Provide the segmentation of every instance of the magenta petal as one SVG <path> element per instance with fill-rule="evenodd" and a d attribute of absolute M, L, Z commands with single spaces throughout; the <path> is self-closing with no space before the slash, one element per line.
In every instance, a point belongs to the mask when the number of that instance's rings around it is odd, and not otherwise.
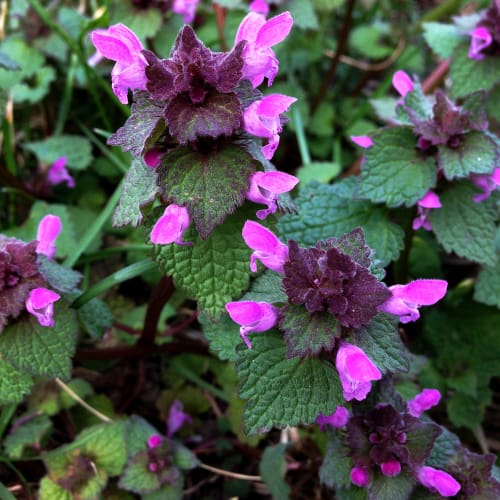
<path fill-rule="evenodd" d="M 400 474 L 401 470 L 401 466 L 400 462 L 396 460 L 391 460 L 393 461 L 386 462 L 381 464 L 380 466 L 382 474 L 389 477 L 394 477 Z"/>
<path fill-rule="evenodd" d="M 59 295 L 51 290 L 42 287 L 31 290 L 25 304 L 27 310 L 36 317 L 40 325 L 50 327 L 54 326 L 53 313 L 53 303 L 60 299 Z"/>
<path fill-rule="evenodd" d="M 100 54 L 101 54 L 108 59 L 115 61 L 132 62 L 132 57 L 129 46 L 123 41 L 118 38 L 107 30 L 98 29 L 92 32 L 91 35 L 92 42 Z"/>
<path fill-rule="evenodd" d="M 403 98 L 410 92 L 414 90 L 414 85 L 412 81 L 406 72 L 399 70 L 394 73 L 392 82 L 394 87 Z"/>
<path fill-rule="evenodd" d="M 441 396 L 440 392 L 436 389 L 430 389 L 426 388 L 420 393 L 412 399 L 407 402 L 408 412 L 411 415 L 418 418 L 426 411 L 435 406 L 440 402 Z"/>
<path fill-rule="evenodd" d="M 163 437 L 162 436 L 157 434 L 150 435 L 147 441 L 148 448 L 152 449 L 157 447 L 161 445 L 163 441 Z"/>
<path fill-rule="evenodd" d="M 38 244 L 36 250 L 37 253 L 46 255 L 50 259 L 55 255 L 56 251 L 55 241 L 56 241 L 62 229 L 62 224 L 60 218 L 54 215 L 48 214 L 42 218 L 38 226 L 37 235 Z"/>
<path fill-rule="evenodd" d="M 486 27 L 477 27 L 470 33 L 471 37 L 471 41 L 468 54 L 468 57 L 472 59 L 479 60 L 484 59 L 484 54 L 481 53 L 481 51 L 491 45 L 493 41 L 492 36 Z"/>
<path fill-rule="evenodd" d="M 432 491 L 437 491 L 442 497 L 450 497 L 455 495 L 459 492 L 461 488 L 460 484 L 449 474 L 443 471 L 427 466 L 423 466 L 418 469 L 417 475 L 418 479 L 422 485 L 428 488 Z"/>
<path fill-rule="evenodd" d="M 49 184 L 53 185 L 57 185 L 65 182 L 68 188 L 75 188 L 75 182 L 73 178 L 69 173 L 66 167 L 67 159 L 68 157 L 64 156 L 57 159 L 50 167 L 48 171 L 47 178 Z"/>
<path fill-rule="evenodd" d="M 353 142 L 357 145 L 363 148 L 367 148 L 372 147 L 374 143 L 371 137 L 366 135 L 362 135 L 364 136 L 352 136 L 350 137 Z"/>
<path fill-rule="evenodd" d="M 327 425 L 328 425 L 334 428 L 339 428 L 344 427 L 347 423 L 349 419 L 349 411 L 343 406 L 338 406 L 333 414 L 329 416 L 325 416 L 321 414 L 317 417 L 316 422 L 320 427 L 321 430 L 324 431 Z"/>
<path fill-rule="evenodd" d="M 240 24 L 236 34 L 235 41 L 236 46 L 240 41 L 245 40 L 248 42 L 254 42 L 256 38 L 259 31 L 266 22 L 265 17 L 255 12 L 249 12 L 245 17 Z"/>
<path fill-rule="evenodd" d="M 226 304 L 226 310 L 233 321 L 240 325 L 240 335 L 245 342 L 248 348 L 252 347 L 246 335 L 251 332 L 263 332 L 269 330 L 277 324 L 279 316 L 279 308 L 265 302 L 241 301 L 239 302 L 231 302 Z"/>
<path fill-rule="evenodd" d="M 417 306 L 428 305 L 432 305 L 442 299 L 446 294 L 448 284 L 445 280 L 435 279 L 419 279 L 404 285 L 396 285 L 389 287 L 394 297 L 400 298 L 404 300 L 419 305 Z"/>
<path fill-rule="evenodd" d="M 172 9 L 176 14 L 183 16 L 183 23 L 191 23 L 196 15 L 196 8 L 199 0 L 174 0 L 173 4 Z"/>
<path fill-rule="evenodd" d="M 368 486 L 370 479 L 370 474 L 367 468 L 357 466 L 352 468 L 350 475 L 351 482 L 355 485 L 359 487 L 364 487 Z"/>
<path fill-rule="evenodd" d="M 342 385 L 344 398 L 348 401 L 355 399 L 359 401 L 364 400 L 371 389 L 371 380 L 381 380 L 382 375 L 380 371 L 376 366 L 366 355 L 363 350 L 356 346 L 343 342 L 340 346 L 337 354 L 335 363 Z"/>
<path fill-rule="evenodd" d="M 426 208 L 438 208 L 442 207 L 440 200 L 438 195 L 432 191 L 428 191 L 424 197 L 420 199 L 417 203 L 419 206 Z"/>
<path fill-rule="evenodd" d="M 281 94 L 270 94 L 261 99 L 258 109 L 258 114 L 265 117 L 275 117 L 282 113 L 286 112 L 293 103 L 297 101 L 297 98 Z"/>
<path fill-rule="evenodd" d="M 288 36 L 293 24 L 293 19 L 290 12 L 286 11 L 270 19 L 262 26 L 257 35 L 256 40 L 256 45 L 260 48 L 269 48 L 283 41 Z"/>
<path fill-rule="evenodd" d="M 192 243 L 182 241 L 183 236 L 189 225 L 190 221 L 189 213 L 186 208 L 175 204 L 170 204 L 165 210 L 163 215 L 158 219 L 151 232 L 150 239 L 155 244 L 168 244 L 175 243 L 181 245 L 191 245 Z"/>
<path fill-rule="evenodd" d="M 183 426 L 185 422 L 192 423 L 192 419 L 191 416 L 183 411 L 183 406 L 182 402 L 178 400 L 174 400 L 171 405 L 169 411 L 167 422 L 167 436 L 172 437 L 174 433 L 178 430 Z"/>
<path fill-rule="evenodd" d="M 269 7 L 266 1 L 264 0 L 254 0 L 249 4 L 249 9 L 254 12 L 257 13 L 261 14 L 265 16 L 269 13 Z"/>
<path fill-rule="evenodd" d="M 257 270 L 256 259 L 260 260 L 264 266 L 281 274 L 284 274 L 283 266 L 288 259 L 288 247 L 279 240 L 270 230 L 259 224 L 253 221 L 247 221 L 243 227 L 242 234 L 245 243 L 254 251 L 251 257 L 250 268 L 254 273 Z"/>

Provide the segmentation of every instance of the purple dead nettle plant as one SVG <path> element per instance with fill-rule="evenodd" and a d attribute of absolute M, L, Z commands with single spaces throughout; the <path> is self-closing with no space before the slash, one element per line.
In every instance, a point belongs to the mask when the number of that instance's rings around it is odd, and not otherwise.
<path fill-rule="evenodd" d="M 54 303 L 60 299 L 60 295 L 48 288 L 48 284 L 40 269 L 39 255 L 51 260 L 56 252 L 55 242 L 62 229 L 62 225 L 59 217 L 52 215 L 46 215 L 39 223 L 36 240 L 26 243 L 15 238 L 0 235 L 0 333 L 6 327 L 11 320 L 15 320 L 24 310 L 35 316 L 41 326 L 54 327 Z"/>
<path fill-rule="evenodd" d="M 272 47 L 286 38 L 293 24 L 292 16 L 286 12 L 267 20 L 263 15 L 251 12 L 243 19 L 236 36 L 234 47 L 228 52 L 213 52 L 200 41 L 190 26 L 184 26 L 179 33 L 168 59 L 159 59 L 153 52 L 144 49 L 136 35 L 124 25 L 115 25 L 105 30 L 95 30 L 91 36 L 96 49 L 103 55 L 116 62 L 112 72 L 112 88 L 122 103 L 128 102 L 128 90 L 135 92 L 132 114 L 125 126 L 112 136 L 108 142 L 143 158 L 146 165 L 152 168 L 164 211 L 154 226 L 150 236 L 154 244 L 184 244 L 183 235 L 191 221 L 203 239 L 246 199 L 267 205 L 267 209 L 258 211 L 257 216 L 261 219 L 276 212 L 278 196 L 293 189 L 298 180 L 291 175 L 273 171 L 261 171 L 258 163 L 272 158 L 279 142 L 279 136 L 286 119 L 282 116 L 297 99 L 277 93 L 264 96 L 255 88 L 267 78 L 269 86 L 277 75 L 279 64 Z M 226 193 L 228 203 L 222 203 L 215 218 L 201 213 L 199 192 L 186 192 L 185 184 L 180 193 L 171 177 L 179 178 L 190 160 L 205 165 L 224 164 L 224 153 L 233 155 L 234 151 L 242 151 L 242 168 L 231 157 L 231 169 L 242 169 L 243 181 L 236 176 L 232 187 L 236 192 Z M 267 143 L 261 147 L 261 156 L 257 157 L 254 149 L 246 147 L 245 142 L 263 140 Z M 144 133 L 137 139 L 131 137 L 131 133 L 144 121 Z M 189 160 L 172 164 L 172 159 L 181 155 L 189 156 Z M 266 163 L 266 170 L 273 167 Z"/>
<path fill-rule="evenodd" d="M 55 161 L 49 168 L 47 174 L 47 180 L 49 184 L 53 186 L 60 184 L 65 183 L 68 188 L 75 188 L 75 182 L 74 178 L 70 175 L 66 167 L 67 161 L 67 157 L 63 156 Z"/>
<path fill-rule="evenodd" d="M 286 246 L 268 229 L 254 221 L 247 221 L 242 232 L 245 242 L 253 251 L 250 260 L 250 268 L 255 273 L 258 260 L 267 268 L 282 275 L 282 288 L 286 297 L 282 303 L 270 304 L 266 302 L 241 301 L 226 303 L 226 309 L 231 319 L 240 325 L 240 335 L 248 347 L 252 348 L 249 333 L 260 333 L 275 327 L 283 331 L 289 357 L 318 355 L 323 351 L 329 352 L 338 372 L 343 390 L 344 400 L 364 400 L 371 389 L 371 382 L 382 378 L 382 372 L 360 347 L 349 341 L 351 330 L 367 326 L 380 312 L 398 316 L 402 322 L 414 321 L 419 318 L 418 307 L 434 304 L 446 294 L 447 282 L 442 280 L 418 280 L 405 285 L 396 285 L 389 288 L 373 274 L 372 252 L 366 244 L 362 229 L 357 229 L 341 237 L 318 242 L 314 248 L 303 248 L 291 239 Z M 297 349 L 294 340 L 297 335 L 307 335 L 296 331 L 304 328 L 302 323 L 326 324 L 326 333 L 319 346 Z M 310 318 L 304 322 L 303 317 Z"/>
<path fill-rule="evenodd" d="M 470 33 L 471 38 L 468 55 L 472 59 L 479 61 L 487 59 L 489 57 L 495 57 L 499 55 L 500 51 L 500 5 L 494 0 L 486 11 L 482 14 L 481 18 L 474 28 Z"/>

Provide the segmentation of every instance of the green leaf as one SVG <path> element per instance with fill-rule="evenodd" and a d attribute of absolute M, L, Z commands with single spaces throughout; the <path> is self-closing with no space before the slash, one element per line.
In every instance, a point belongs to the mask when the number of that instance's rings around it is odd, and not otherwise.
<path fill-rule="evenodd" d="M 439 242 L 448 253 L 453 252 L 462 257 L 487 265 L 493 266 L 496 260 L 495 247 L 495 236 L 496 232 L 495 219 L 495 212 L 492 207 L 490 199 L 476 204 L 472 198 L 477 192 L 476 188 L 466 181 L 454 185 L 439 196 L 443 207 L 431 211 L 430 218 L 434 232 Z"/>
<path fill-rule="evenodd" d="M 210 151 L 205 154 L 186 147 L 180 147 L 167 154 L 158 170 L 158 183 L 163 196 L 170 202 L 186 207 L 202 238 L 206 239 L 216 226 L 222 223 L 227 216 L 235 211 L 237 207 L 243 204 L 249 184 L 250 175 L 254 172 L 256 164 L 250 155 L 235 145 L 228 144 L 215 151 Z"/>
<path fill-rule="evenodd" d="M 279 303 L 287 303 L 288 300 L 282 286 L 282 281 L 283 277 L 279 274 L 273 271 L 266 269 L 262 274 L 252 281 L 250 288 L 240 299 L 242 301 L 264 301 L 272 304 Z"/>
<path fill-rule="evenodd" d="M 137 415 L 133 415 L 128 419 L 125 437 L 127 455 L 130 456 L 140 451 L 143 451 L 147 449 L 147 441 L 150 436 L 154 434 L 160 434 L 155 427 L 154 427 L 141 417 Z"/>
<path fill-rule="evenodd" d="M 374 145 L 365 151 L 365 161 L 362 167 L 359 195 L 376 203 L 381 202 L 393 207 L 404 205 L 412 206 L 428 192 L 436 184 L 436 167 L 434 159 L 420 154 L 416 148 L 416 138 L 410 127 L 395 127 L 384 129 L 373 136 Z"/>
<path fill-rule="evenodd" d="M 458 32 L 457 28 L 454 25 L 436 22 L 427 22 L 423 24 L 423 35 L 426 42 L 431 48 L 435 54 L 436 54 L 442 59 L 447 59 L 452 57 L 453 51 L 457 45 L 461 42 L 462 38 Z"/>
<path fill-rule="evenodd" d="M 16 71 L 20 69 L 20 66 L 12 59 L 6 54 L 4 52 L 0 52 L 0 68 L 2 68 L 9 71 Z"/>
<path fill-rule="evenodd" d="M 130 458 L 120 479 L 119 484 L 120 488 L 140 494 L 153 492 L 161 487 L 160 479 L 158 474 L 148 470 L 149 460 L 148 454 L 145 450 L 135 454 L 135 455 Z"/>
<path fill-rule="evenodd" d="M 341 170 L 341 166 L 337 163 L 327 162 L 312 162 L 299 167 L 296 174 L 300 181 L 299 187 L 303 187 L 311 181 L 316 181 L 327 184 L 339 174 Z"/>
<path fill-rule="evenodd" d="M 259 464 L 259 472 L 264 482 L 268 488 L 273 500 L 285 500 L 289 499 L 291 492 L 290 486 L 285 482 L 284 478 L 286 471 L 286 463 L 284 454 L 288 446 L 286 443 L 281 443 L 276 445 L 266 447 L 262 455 L 261 461 Z"/>
<path fill-rule="evenodd" d="M 76 378 L 68 382 L 67 386 L 73 391 L 82 399 L 83 399 L 95 393 L 90 383 L 83 379 Z M 59 393 L 60 404 L 61 408 L 68 409 L 78 404 L 80 404 L 69 394 L 61 389 Z"/>
<path fill-rule="evenodd" d="M 55 260 L 49 259 L 44 254 L 39 254 L 37 259 L 38 261 L 38 269 L 50 286 L 51 288 L 66 293 L 74 291 L 82 278 L 82 275 L 78 272 L 60 265 Z"/>
<path fill-rule="evenodd" d="M 460 441 L 457 436 L 449 431 L 445 428 L 442 428 L 442 432 L 436 439 L 433 446 L 431 454 L 426 460 L 426 465 L 440 469 L 447 468 L 451 458 L 456 452 L 460 445 Z"/>
<path fill-rule="evenodd" d="M 10 364 L 4 361 L 2 353 L 0 355 L 0 404 L 5 404 L 11 402 L 20 402 L 29 392 L 33 383 L 32 377 L 22 371 L 18 371 Z"/>
<path fill-rule="evenodd" d="M 355 199 L 356 184 L 350 180 L 345 180 L 332 185 L 321 185 L 312 183 L 302 189 L 295 201 L 298 208 L 298 214 L 288 214 L 280 218 L 278 226 L 280 236 L 283 241 L 290 239 L 297 241 L 302 247 L 314 246 L 317 241 L 340 236 L 358 227 L 363 227 L 366 242 L 376 253 L 376 257 L 381 260 L 384 265 L 397 258 L 403 246 L 404 233 L 400 227 L 389 220 L 388 212 L 385 207 L 375 206 L 369 201 Z"/>
<path fill-rule="evenodd" d="M 317 355 L 323 350 L 327 352 L 332 351 L 335 346 L 336 338 L 340 336 L 340 325 L 333 315 L 326 311 L 310 314 L 304 306 L 297 306 L 289 303 L 286 307 L 281 310 L 281 317 L 279 325 L 280 329 L 285 332 L 285 341 L 287 345 L 287 349 L 286 354 L 288 358 L 312 356 Z"/>
<path fill-rule="evenodd" d="M 368 500 L 378 500 L 382 499 L 387 500 L 398 500 L 409 499 L 410 495 L 416 484 L 416 480 L 414 478 L 409 472 L 403 471 L 397 476 L 393 477 L 389 477 L 379 474 L 373 477 L 368 487 Z"/>
<path fill-rule="evenodd" d="M 486 266 L 480 271 L 477 277 L 474 293 L 474 299 L 482 303 L 500 308 L 500 260 L 497 255 L 498 260 L 496 266 Z"/>
<path fill-rule="evenodd" d="M 198 319 L 201 324 L 204 334 L 210 344 L 210 349 L 216 353 L 220 360 L 236 361 L 238 355 L 235 348 L 242 342 L 239 332 L 239 325 L 232 321 L 228 315 L 224 314 L 214 322 L 205 314 L 201 314 Z"/>
<path fill-rule="evenodd" d="M 178 481 L 171 485 L 169 484 L 166 485 L 154 492 L 142 495 L 142 500 L 182 500 L 184 496 L 183 491 L 183 486 L 184 482 L 182 476 Z"/>
<path fill-rule="evenodd" d="M 162 25 L 162 14 L 158 9 L 150 7 L 146 9 L 137 9 L 132 3 L 126 2 L 118 2 L 110 4 L 110 24 L 123 23 L 131 30 L 142 40 L 154 37 Z"/>
<path fill-rule="evenodd" d="M 51 67 L 42 67 L 37 71 L 33 77 L 33 81 L 29 84 L 21 82 L 15 86 L 14 101 L 17 102 L 25 102 L 34 103 L 38 102 L 47 95 L 50 85 L 56 78 L 56 71 Z"/>
<path fill-rule="evenodd" d="M 91 146 L 90 141 L 86 138 L 78 135 L 62 134 L 63 135 L 53 136 L 40 141 L 25 143 L 24 147 L 36 155 L 41 163 L 51 164 L 59 158 L 63 156 L 67 156 L 67 166 L 75 170 L 82 170 L 88 167 L 92 161 Z"/>
<path fill-rule="evenodd" d="M 172 459 L 175 466 L 182 470 L 189 470 L 197 467 L 200 463 L 195 454 L 190 450 L 181 444 L 177 442 L 173 442 L 173 450 Z"/>
<path fill-rule="evenodd" d="M 240 348 L 236 367 L 241 380 L 240 396 L 248 401 L 245 408 L 245 424 L 248 435 L 269 431 L 273 426 L 281 428 L 288 425 L 309 424 L 314 422 L 320 413 L 331 415 L 338 405 L 343 403 L 342 391 L 337 373 L 331 363 L 312 358 L 302 359 L 298 358 L 286 359 L 285 346 L 281 333 L 266 332 L 252 339 L 253 349 Z"/>
<path fill-rule="evenodd" d="M 287 10 L 289 10 L 294 20 L 294 25 L 298 28 L 305 30 L 317 30 L 319 26 L 317 17 L 311 0 L 290 0 L 287 4 Z"/>
<path fill-rule="evenodd" d="M 481 425 L 484 417 L 485 406 L 490 402 L 490 398 L 478 397 L 478 398 L 470 396 L 461 392 L 456 392 L 446 399 L 446 406 L 449 419 L 455 427 L 464 427 L 472 430 Z"/>
<path fill-rule="evenodd" d="M 451 92 L 453 100 L 482 89 L 489 90 L 500 80 L 500 58 L 488 56 L 479 61 L 468 57 L 469 43 L 462 43 L 454 51 L 451 61 L 450 74 L 452 82 Z"/>
<path fill-rule="evenodd" d="M 384 314 L 378 314 L 369 324 L 352 331 L 351 336 L 352 342 L 363 350 L 367 355 L 377 366 L 383 373 L 400 371 L 407 372 L 410 366 L 405 347 L 401 341 L 397 327 L 397 320 L 392 316 Z"/>
<path fill-rule="evenodd" d="M 141 157 L 133 159 L 129 170 L 126 175 L 120 197 L 120 200 L 113 214 L 113 226 L 118 227 L 124 226 L 129 224 L 136 228 L 143 220 L 142 208 L 153 202 L 158 192 L 156 184 L 156 175 L 154 170 L 146 165 Z"/>
<path fill-rule="evenodd" d="M 245 211 L 241 211 L 228 218 L 224 224 L 216 228 L 207 240 L 202 240 L 191 227 L 185 234 L 185 241 L 194 241 L 193 246 L 182 246 L 174 244 L 154 247 L 155 257 L 164 273 L 173 277 L 177 286 L 184 288 L 192 296 L 198 300 L 201 308 L 214 318 L 219 316 L 221 312 L 225 310 L 225 304 L 230 301 L 241 296 L 242 291 L 248 287 L 249 279 L 249 260 L 251 251 L 240 236 L 243 225 L 248 217 Z"/>
<path fill-rule="evenodd" d="M 75 351 L 76 339 L 78 329 L 75 320 L 75 313 L 60 299 L 54 306 L 54 317 L 55 323 L 54 327 L 47 327 L 41 326 L 33 315 L 27 315 L 21 320 L 7 327 L 0 337 L 0 351 L 5 360 L 9 361 L 16 368 L 31 375 L 44 375 L 65 378 L 69 378 L 72 365 L 72 357 Z"/>
<path fill-rule="evenodd" d="M 362 56 L 371 59 L 382 59 L 387 57 L 391 54 L 393 50 L 391 46 L 387 44 L 387 39 L 384 40 L 384 36 L 390 34 L 389 24 L 375 23 L 371 25 L 361 25 L 355 28 L 351 33 L 349 39 L 349 47 Z"/>
<path fill-rule="evenodd" d="M 56 483 L 47 476 L 42 478 L 40 484 L 40 488 L 38 493 L 40 500 L 74 500 L 74 497 L 71 492 Z"/>
<path fill-rule="evenodd" d="M 154 144 L 166 127 L 165 121 L 163 115 L 164 107 L 164 103 L 149 99 L 147 92 L 137 91 L 134 94 L 134 101 L 131 107 L 131 113 L 124 125 L 108 138 L 107 144 L 115 146 L 120 146 L 123 151 L 130 151 L 136 157 L 142 156 L 147 149 Z"/>
<path fill-rule="evenodd" d="M 11 459 L 21 459 L 26 449 L 30 447 L 37 451 L 43 438 L 52 427 L 52 421 L 45 415 L 38 415 L 13 428 L 4 441 L 5 452 Z"/>
<path fill-rule="evenodd" d="M 108 305 L 103 301 L 97 298 L 93 298 L 78 308 L 77 312 L 78 318 L 89 335 L 96 340 L 101 339 L 104 335 L 106 330 L 112 327 L 114 319 L 114 315 Z M 72 295 L 72 299 L 78 297 L 80 294 Z"/>
<path fill-rule="evenodd" d="M 324 459 L 319 472 L 320 476 L 320 482 L 333 489 L 348 489 L 353 486 L 350 477 L 350 472 L 354 464 L 352 460 L 349 456 L 349 449 L 342 441 L 336 431 L 328 430 L 327 435 L 327 447 Z"/>
<path fill-rule="evenodd" d="M 468 134 L 461 137 L 461 145 L 457 148 L 451 148 L 445 145 L 438 146 L 438 163 L 446 178 L 450 180 L 457 178 L 464 178 L 473 173 L 480 174 L 490 174 L 495 167 L 498 156 L 497 147 L 494 141 L 489 138 L 485 133 L 472 131 Z"/>

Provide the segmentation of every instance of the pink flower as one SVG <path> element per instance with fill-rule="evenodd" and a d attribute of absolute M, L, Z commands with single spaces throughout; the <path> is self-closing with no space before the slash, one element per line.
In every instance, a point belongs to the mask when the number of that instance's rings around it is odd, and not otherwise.
<path fill-rule="evenodd" d="M 495 191 L 500 185 L 500 168 L 495 168 L 492 174 L 471 174 L 470 179 L 471 182 L 484 192 L 473 196 L 473 201 L 477 203 L 483 201 L 489 197 L 493 191 Z"/>
<path fill-rule="evenodd" d="M 265 0 L 254 0 L 249 4 L 249 9 L 254 12 L 257 13 L 261 14 L 265 16 L 269 13 L 269 6 Z"/>
<path fill-rule="evenodd" d="M 149 437 L 147 442 L 148 448 L 152 449 L 157 447 L 161 445 L 163 441 L 163 437 L 158 434 L 154 434 Z"/>
<path fill-rule="evenodd" d="M 436 389 L 430 389 L 426 388 L 420 393 L 412 399 L 407 402 L 408 413 L 414 417 L 418 418 L 426 411 L 435 406 L 440 402 L 441 396 L 440 392 Z"/>
<path fill-rule="evenodd" d="M 262 220 L 266 218 L 269 214 L 274 214 L 277 210 L 277 203 L 278 195 L 292 190 L 299 181 L 299 179 L 291 175 L 279 171 L 262 172 L 258 171 L 251 176 L 249 189 L 246 194 L 247 199 L 256 203 L 266 204 L 268 208 L 264 210 L 259 210 L 256 214 L 258 218 Z"/>
<path fill-rule="evenodd" d="M 389 477 L 394 477 L 400 474 L 401 470 L 401 465 L 399 461 L 395 460 L 391 460 L 391 461 L 383 463 L 380 466 L 382 474 Z"/>
<path fill-rule="evenodd" d="M 189 214 L 186 208 L 175 204 L 172 204 L 167 207 L 162 215 L 155 224 L 151 232 L 150 237 L 153 244 L 168 244 L 175 243 L 181 245 L 192 245 L 192 242 L 183 242 L 182 238 L 190 223 L 190 219 Z"/>
<path fill-rule="evenodd" d="M 195 17 L 197 4 L 198 4 L 199 0 L 174 0 L 172 9 L 175 13 L 183 16 L 184 23 L 191 23 Z"/>
<path fill-rule="evenodd" d="M 335 364 L 338 372 L 343 389 L 343 397 L 348 401 L 355 399 L 359 401 L 364 400 L 371 389 L 371 380 L 381 380 L 382 376 L 380 371 L 376 366 L 360 348 L 349 343 L 343 342 L 338 351 Z"/>
<path fill-rule="evenodd" d="M 183 411 L 183 406 L 182 402 L 178 400 L 174 400 L 171 405 L 169 411 L 167 422 L 167 436 L 172 437 L 184 424 L 186 422 L 192 423 L 192 419 L 191 416 Z"/>
<path fill-rule="evenodd" d="M 447 289 L 447 281 L 436 279 L 419 279 L 404 285 L 394 285 L 388 288 L 392 293 L 392 297 L 379 307 L 380 311 L 399 316 L 402 323 L 407 323 L 411 321 L 416 321 L 420 316 L 418 308 L 424 305 L 433 305 L 445 296 Z"/>
<path fill-rule="evenodd" d="M 146 61 L 141 52 L 143 48 L 141 43 L 135 34 L 123 24 L 116 24 L 109 27 L 107 30 L 101 29 L 94 30 L 91 34 L 92 42 L 96 48 L 103 56 L 116 62 L 111 73 L 113 91 L 122 104 L 128 104 L 128 89 L 135 89 L 146 90 L 147 79 L 145 73 Z"/>
<path fill-rule="evenodd" d="M 482 60 L 485 56 L 481 51 L 491 45 L 493 41 L 492 36 L 486 27 L 477 27 L 470 33 L 471 41 L 468 54 L 468 57 L 477 60 Z"/>
<path fill-rule="evenodd" d="M 368 469 L 365 467 L 356 466 L 351 469 L 350 476 L 351 482 L 355 485 L 359 487 L 364 487 L 368 486 L 370 479 L 370 475 Z"/>
<path fill-rule="evenodd" d="M 282 130 L 280 115 L 288 110 L 291 104 L 298 99 L 280 94 L 271 94 L 258 101 L 253 102 L 249 107 L 244 110 L 243 115 L 244 130 L 253 135 L 268 139 L 268 143 L 262 148 L 262 153 L 266 159 L 271 159 L 279 144 L 279 134 Z"/>
<path fill-rule="evenodd" d="M 285 39 L 290 32 L 293 22 L 292 16 L 289 12 L 285 12 L 266 21 L 265 17 L 255 12 L 250 12 L 242 21 L 238 29 L 235 40 L 235 46 L 241 41 L 245 40 L 246 44 L 242 54 L 244 61 L 243 74 L 242 78 L 249 80 L 254 88 L 260 85 L 266 76 L 267 80 L 270 87 L 278 71 L 279 62 L 271 48 Z"/>
<path fill-rule="evenodd" d="M 413 220 L 412 229 L 417 230 L 421 227 L 428 231 L 432 230 L 432 225 L 428 218 L 430 213 L 431 209 L 439 208 L 442 206 L 438 195 L 430 190 L 424 196 L 424 197 L 417 202 L 418 210 L 417 217 Z"/>
<path fill-rule="evenodd" d="M 50 260 L 56 254 L 56 247 L 55 243 L 62 229 L 62 224 L 60 218 L 54 215 L 48 214 L 42 218 L 38 226 L 37 237 L 38 243 L 36 249 L 37 253 L 46 255 Z"/>
<path fill-rule="evenodd" d="M 398 92 L 403 99 L 410 92 L 414 90 L 414 86 L 413 82 L 406 72 L 400 70 L 395 72 L 393 76 L 392 83 L 394 87 Z"/>
<path fill-rule="evenodd" d="M 256 260 L 259 259 L 265 267 L 284 275 L 284 264 L 288 259 L 288 247 L 279 240 L 270 230 L 255 222 L 251 221 L 247 221 L 243 227 L 242 234 L 244 240 L 248 247 L 254 250 L 250 259 L 250 268 L 252 272 L 257 272 L 257 267 Z"/>
<path fill-rule="evenodd" d="M 155 168 L 159 166 L 164 155 L 165 155 L 165 151 L 159 148 L 150 148 L 144 155 L 144 161 L 147 166 L 151 168 Z"/>
<path fill-rule="evenodd" d="M 66 167 L 67 157 L 64 156 L 57 159 L 51 166 L 48 171 L 47 178 L 48 182 L 52 185 L 56 185 L 62 183 L 66 183 L 68 188 L 75 188 L 75 182 L 73 178 L 69 173 Z"/>
<path fill-rule="evenodd" d="M 349 411 L 343 406 L 338 406 L 333 414 L 329 416 L 325 416 L 321 414 L 317 417 L 316 422 L 320 427 L 321 431 L 324 431 L 327 425 L 328 425 L 334 428 L 339 428 L 344 427 L 347 423 L 349 419 Z"/>
<path fill-rule="evenodd" d="M 450 497 L 456 495 L 461 488 L 460 484 L 449 474 L 443 471 L 427 466 L 423 466 L 418 469 L 417 474 L 418 479 L 422 485 L 428 488 L 432 491 L 437 491 L 442 497 Z"/>
<path fill-rule="evenodd" d="M 25 304 L 27 311 L 36 317 L 40 325 L 50 327 L 54 326 L 53 311 L 53 303 L 61 298 L 58 294 L 48 289 L 42 287 L 40 288 L 36 288 L 31 290 Z"/>
<path fill-rule="evenodd" d="M 279 315 L 279 308 L 265 302 L 241 301 L 239 302 L 230 302 L 226 304 L 226 310 L 233 321 L 241 325 L 240 330 L 240 335 L 249 349 L 253 348 L 246 334 L 252 332 L 263 332 L 269 330 L 277 324 Z"/>
<path fill-rule="evenodd" d="M 352 136 L 350 137 L 353 142 L 357 145 L 363 148 L 367 148 L 372 147 L 374 143 L 370 136 L 364 135 L 362 136 Z"/>

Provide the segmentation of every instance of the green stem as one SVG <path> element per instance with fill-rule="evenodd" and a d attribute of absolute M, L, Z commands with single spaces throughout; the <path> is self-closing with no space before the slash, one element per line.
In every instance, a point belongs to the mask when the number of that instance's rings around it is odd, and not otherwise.
<path fill-rule="evenodd" d="M 96 260 L 100 260 L 107 257 L 118 253 L 139 252 L 151 251 L 151 245 L 141 244 L 133 244 L 131 245 L 119 246 L 108 248 L 92 253 L 87 254 L 83 256 L 78 260 L 78 264 L 85 264 Z"/>
<path fill-rule="evenodd" d="M 13 141 L 14 135 L 13 126 L 11 122 L 6 118 L 3 119 L 2 125 L 3 141 L 2 148 L 4 151 L 5 163 L 8 171 L 12 176 L 16 176 L 17 172 L 16 163 L 14 152 Z"/>
<path fill-rule="evenodd" d="M 298 145 L 300 153 L 302 164 L 306 165 L 311 163 L 311 159 L 304 130 L 302 119 L 299 108 L 295 106 L 292 110 L 292 122 L 294 126 Z"/>
<path fill-rule="evenodd" d="M 445 0 L 432 9 L 426 12 L 421 18 L 418 24 L 420 28 L 421 24 L 425 22 L 436 21 L 444 17 L 457 12 L 460 8 L 463 0 Z"/>
<path fill-rule="evenodd" d="M 73 92 L 75 75 L 78 63 L 78 57 L 74 52 L 71 56 L 71 59 L 64 90 L 54 130 L 54 135 L 58 135 L 62 133 L 68 116 Z"/>
<path fill-rule="evenodd" d="M 95 238 L 109 218 L 119 201 L 123 184 L 124 184 L 124 178 L 122 180 L 111 197 L 108 202 L 99 215 L 83 236 L 79 243 L 76 251 L 67 257 L 63 264 L 65 267 L 73 267 L 78 260 L 80 256 L 85 251 Z"/>
<path fill-rule="evenodd" d="M 110 288 L 118 284 L 138 276 L 152 269 L 156 268 L 156 263 L 147 258 L 119 270 L 100 281 L 82 294 L 72 303 L 72 307 L 78 309 L 89 301 Z"/>
<path fill-rule="evenodd" d="M 17 408 L 17 404 L 13 403 L 10 403 L 3 406 L 0 413 L 0 440 L 3 435 Z"/>

